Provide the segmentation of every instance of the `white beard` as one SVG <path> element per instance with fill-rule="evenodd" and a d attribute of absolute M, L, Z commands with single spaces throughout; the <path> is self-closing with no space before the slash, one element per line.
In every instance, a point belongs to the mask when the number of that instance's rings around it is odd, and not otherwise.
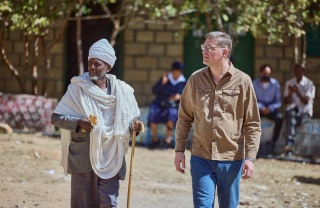
<path fill-rule="evenodd" d="M 98 76 L 90 76 L 90 79 L 96 81 L 98 80 Z"/>

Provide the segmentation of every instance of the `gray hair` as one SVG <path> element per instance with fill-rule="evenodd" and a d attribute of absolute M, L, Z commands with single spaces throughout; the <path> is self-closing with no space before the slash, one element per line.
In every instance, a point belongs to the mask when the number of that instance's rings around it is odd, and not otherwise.
<path fill-rule="evenodd" d="M 218 31 L 213 31 L 215 32 L 210 32 L 204 37 L 207 39 L 214 39 L 216 41 L 216 45 L 220 47 L 226 48 L 228 49 L 228 53 L 227 57 L 230 58 L 232 50 L 232 40 L 230 36 L 226 33 Z"/>

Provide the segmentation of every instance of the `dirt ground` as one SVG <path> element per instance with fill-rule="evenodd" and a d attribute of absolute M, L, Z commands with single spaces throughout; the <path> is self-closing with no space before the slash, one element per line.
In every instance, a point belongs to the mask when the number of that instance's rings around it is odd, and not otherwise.
<path fill-rule="evenodd" d="M 64 208 L 70 207 L 70 175 L 65 177 L 59 164 L 61 147 L 59 138 L 46 137 L 41 134 L 15 134 L 8 135 L 0 134 L 0 208 L 12 207 L 17 208 L 37 207 L 44 208 Z M 241 188 L 240 207 L 272 207 L 276 208 L 287 207 L 299 207 L 303 208 L 320 207 L 320 165 L 274 160 L 258 159 L 255 164 L 255 173 L 253 179 L 242 181 Z M 191 180 L 188 161 L 186 174 L 182 175 L 175 171 L 173 163 L 174 153 L 173 149 L 163 150 L 152 150 L 142 147 L 136 147 L 134 160 L 131 193 L 131 208 L 192 208 Z M 119 202 L 119 208 L 126 207 L 128 178 L 121 183 Z M 130 162 L 130 149 L 127 158 L 128 171 Z M 186 152 L 186 157 L 189 162 L 190 153 Z"/>

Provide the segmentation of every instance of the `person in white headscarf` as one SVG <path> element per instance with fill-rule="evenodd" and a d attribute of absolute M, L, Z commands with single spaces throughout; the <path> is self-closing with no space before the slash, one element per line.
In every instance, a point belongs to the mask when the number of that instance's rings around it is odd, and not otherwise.
<path fill-rule="evenodd" d="M 115 52 L 113 48 L 106 39 L 101 39 L 93 44 L 89 50 L 88 63 L 88 71 L 80 76 L 73 77 L 67 91 L 57 106 L 51 118 L 51 123 L 55 126 L 61 128 L 62 152 L 62 158 L 61 163 L 66 174 L 71 174 L 71 208 L 86 207 L 86 208 L 107 207 L 117 207 L 117 200 L 120 185 L 119 180 L 124 180 L 126 171 L 125 154 L 127 152 L 129 144 L 129 139 L 133 131 L 139 132 L 142 128 L 142 123 L 136 119 L 141 115 L 134 94 L 134 90 L 127 84 L 108 73 L 112 68 L 116 60 Z M 96 116 L 97 123 L 89 120 L 91 115 Z"/>

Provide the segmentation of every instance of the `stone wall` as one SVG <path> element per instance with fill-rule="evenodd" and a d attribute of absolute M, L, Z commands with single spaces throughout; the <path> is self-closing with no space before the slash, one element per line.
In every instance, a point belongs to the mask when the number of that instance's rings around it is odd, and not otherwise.
<path fill-rule="evenodd" d="M 181 26 L 179 22 L 175 22 L 168 24 L 145 23 L 141 20 L 132 25 L 124 32 L 123 55 L 123 80 L 130 84 L 134 88 L 139 106 L 144 106 L 149 105 L 153 98 L 151 88 L 164 72 L 170 70 L 171 63 L 174 61 L 183 61 L 183 38 L 176 35 L 180 32 Z M 259 77 L 259 68 L 262 64 L 267 63 L 274 67 L 273 76 L 280 81 L 283 93 L 284 84 L 286 80 L 294 76 L 293 72 L 294 60 L 294 40 L 290 38 L 285 38 L 283 44 L 278 44 L 268 45 L 265 40 L 259 39 L 255 39 L 255 54 L 254 58 L 255 66 L 255 76 Z M 65 70 L 64 61 L 64 45 L 65 41 L 63 39 L 55 45 L 50 52 L 51 64 L 48 80 L 48 97 L 61 99 L 63 92 Z M 8 58 L 16 68 L 21 70 L 24 64 L 23 36 L 19 33 L 14 33 L 6 34 L 4 43 L 7 53 Z M 17 81 L 0 59 L 0 92 L 17 94 L 21 93 Z M 306 67 L 306 76 L 312 79 L 316 86 L 316 97 L 314 106 L 320 106 L 320 75 L 317 70 L 320 69 L 320 57 L 316 58 L 307 58 Z M 50 41 L 54 40 L 60 29 L 58 23 L 53 29 L 48 37 Z M 30 68 L 27 80 L 27 92 L 31 93 L 31 79 Z M 314 107 L 314 118 L 320 118 L 320 110 Z M 40 69 L 38 75 L 39 78 L 43 76 Z M 41 87 L 41 80 L 37 84 Z"/>
<path fill-rule="evenodd" d="M 270 64 L 273 68 L 272 76 L 276 78 L 280 83 L 282 96 L 284 91 L 285 81 L 293 77 L 294 77 L 294 38 L 288 37 L 284 39 L 283 43 L 279 43 L 271 45 L 268 45 L 267 41 L 263 39 L 255 39 L 255 58 L 254 56 L 255 63 L 255 77 L 259 77 L 259 69 L 262 64 Z M 308 57 L 306 61 L 306 71 L 305 76 L 313 81 L 316 87 L 316 93 L 314 105 L 314 109 L 314 113 L 313 117 L 320 118 L 320 109 L 315 107 L 320 105 L 320 76 L 319 72 L 320 66 L 320 57 L 312 58 Z M 284 107 L 281 108 L 284 110 Z"/>
<path fill-rule="evenodd" d="M 177 33 L 180 31 L 181 25 L 177 22 L 170 24 L 159 24 L 145 23 L 141 22 L 133 25 L 125 32 L 124 45 L 124 60 L 123 79 L 131 85 L 135 89 L 135 93 L 139 106 L 144 106 L 149 105 L 153 98 L 152 91 L 152 87 L 159 79 L 165 71 L 169 71 L 171 68 L 172 61 L 183 61 L 183 38 L 177 37 Z"/>
<path fill-rule="evenodd" d="M 63 80 L 64 72 L 63 68 L 64 60 L 64 39 L 58 41 L 50 51 L 49 55 L 50 59 L 50 68 L 48 77 L 47 92 L 47 97 L 60 98 L 63 91 Z M 8 58 L 11 63 L 17 70 L 21 74 L 25 64 L 25 56 L 23 36 L 20 32 L 16 31 L 5 34 L 4 40 L 4 45 L 6 52 Z M 17 81 L 12 73 L 8 69 L 3 60 L 0 57 L 0 92 L 16 94 L 20 94 L 21 92 L 20 88 Z M 31 59 L 29 62 L 29 66 L 27 74 L 26 87 L 26 91 L 29 95 L 31 92 L 32 64 L 33 60 Z M 52 44 L 53 41 L 58 34 L 61 28 L 58 22 L 52 29 L 50 33 L 47 37 L 48 44 Z M 43 60 L 41 56 L 41 51 L 40 51 L 40 56 L 38 60 L 39 65 L 38 74 L 38 88 L 41 93 L 43 69 Z M 30 48 L 33 50 L 33 46 L 31 44 Z"/>

